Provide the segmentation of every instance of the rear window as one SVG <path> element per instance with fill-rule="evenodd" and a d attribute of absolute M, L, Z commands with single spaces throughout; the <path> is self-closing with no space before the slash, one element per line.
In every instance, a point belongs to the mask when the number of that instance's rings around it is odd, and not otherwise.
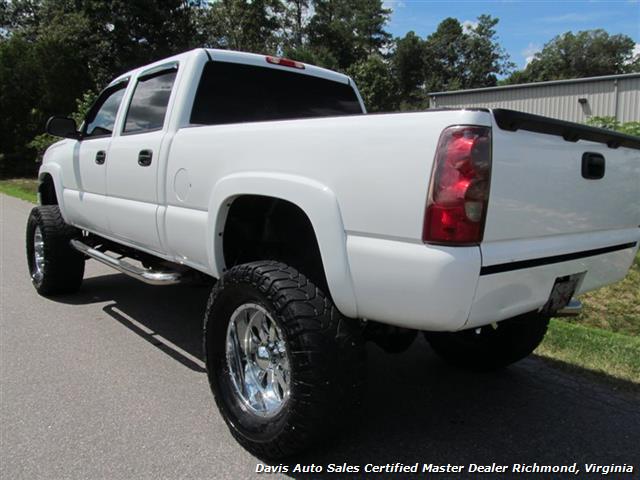
<path fill-rule="evenodd" d="M 192 124 L 208 125 L 332 116 L 350 115 L 363 113 L 352 86 L 311 76 L 264 67 L 222 62 L 208 62 L 205 66 L 198 88 L 190 120 Z"/>

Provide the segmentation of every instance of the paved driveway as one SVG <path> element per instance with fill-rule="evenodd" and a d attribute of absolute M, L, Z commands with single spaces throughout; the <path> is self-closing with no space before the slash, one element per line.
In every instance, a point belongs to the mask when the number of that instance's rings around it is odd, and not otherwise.
<path fill-rule="evenodd" d="M 52 300 L 39 297 L 29 283 L 24 255 L 24 227 L 31 204 L 0 195 L 1 262 L 0 303 L 0 478 L 98 478 L 121 479 L 162 478 L 245 478 L 255 476 L 257 460 L 235 444 L 213 404 L 201 358 L 201 318 L 208 293 L 206 288 L 189 286 L 149 287 L 90 261 L 80 294 Z M 618 390 L 594 376 L 568 370 L 533 357 L 499 373 L 474 375 L 451 369 L 438 360 L 420 337 L 409 352 L 399 356 L 386 355 L 374 346 L 369 347 L 369 387 L 362 415 L 351 430 L 315 452 L 292 461 L 308 464 L 424 463 L 455 464 L 503 462 L 572 463 L 635 463 L 640 469 L 640 395 L 637 390 Z"/>

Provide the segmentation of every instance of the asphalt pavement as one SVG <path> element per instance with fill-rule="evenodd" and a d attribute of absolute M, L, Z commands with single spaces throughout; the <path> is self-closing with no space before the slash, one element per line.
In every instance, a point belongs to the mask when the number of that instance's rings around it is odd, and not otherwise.
<path fill-rule="evenodd" d="M 346 432 L 314 451 L 286 462 L 291 467 L 288 475 L 256 475 L 256 465 L 262 463 L 235 443 L 216 409 L 208 385 L 201 353 L 201 322 L 209 290 L 204 286 L 149 287 L 90 260 L 81 291 L 74 295 L 50 299 L 38 296 L 29 281 L 24 251 L 24 227 L 32 204 L 0 194 L 0 479 L 38 478 L 55 479 L 266 478 L 317 477 L 291 472 L 295 463 L 321 465 L 346 463 L 352 465 L 400 463 L 467 464 L 516 463 L 561 464 L 635 464 L 636 474 L 640 468 L 640 389 L 533 356 L 499 373 L 471 374 L 448 367 L 433 355 L 421 336 L 404 355 L 387 355 L 373 345 L 368 346 L 368 390 L 363 410 Z M 361 473 L 348 478 L 367 476 Z"/>

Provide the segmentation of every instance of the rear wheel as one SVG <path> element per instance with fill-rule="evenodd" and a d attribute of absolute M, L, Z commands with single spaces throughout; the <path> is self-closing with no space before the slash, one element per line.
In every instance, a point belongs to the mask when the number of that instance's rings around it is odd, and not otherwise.
<path fill-rule="evenodd" d="M 81 285 L 84 272 L 85 260 L 83 255 L 71 247 L 70 240 L 80 235 L 79 230 L 65 223 L 62 217 L 58 206 L 54 205 L 33 207 L 28 219 L 26 233 L 26 245 L 28 266 L 33 285 L 40 295 L 53 295 L 77 292 Z"/>
<path fill-rule="evenodd" d="M 480 371 L 499 369 L 524 358 L 534 351 L 544 338 L 550 318 L 536 312 L 532 312 L 497 323 L 496 328 L 492 325 L 456 332 L 424 332 L 425 336 L 435 352 L 448 363 L 460 367 L 471 370 Z"/>
<path fill-rule="evenodd" d="M 304 450 L 342 427 L 353 407 L 359 402 L 364 378 L 364 351 L 357 322 L 342 316 L 327 296 L 304 276 L 285 264 L 273 261 L 250 262 L 233 268 L 213 287 L 205 318 L 204 345 L 208 376 L 218 406 L 232 434 L 246 449 L 262 458 L 282 458 Z"/>

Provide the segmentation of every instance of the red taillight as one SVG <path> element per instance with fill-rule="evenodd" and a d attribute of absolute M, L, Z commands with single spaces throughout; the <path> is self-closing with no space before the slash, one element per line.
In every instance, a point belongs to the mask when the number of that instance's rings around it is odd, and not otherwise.
<path fill-rule="evenodd" d="M 491 166 L 491 131 L 489 127 L 469 126 L 456 126 L 445 129 L 440 137 L 435 158 L 423 228 L 422 238 L 424 242 L 455 245 L 480 243 L 482 239 L 488 201 Z"/>
<path fill-rule="evenodd" d="M 303 63 L 288 59 L 279 57 L 270 56 L 266 56 L 266 61 L 269 63 L 282 66 L 296 68 L 300 69 L 304 69 L 305 67 Z"/>

